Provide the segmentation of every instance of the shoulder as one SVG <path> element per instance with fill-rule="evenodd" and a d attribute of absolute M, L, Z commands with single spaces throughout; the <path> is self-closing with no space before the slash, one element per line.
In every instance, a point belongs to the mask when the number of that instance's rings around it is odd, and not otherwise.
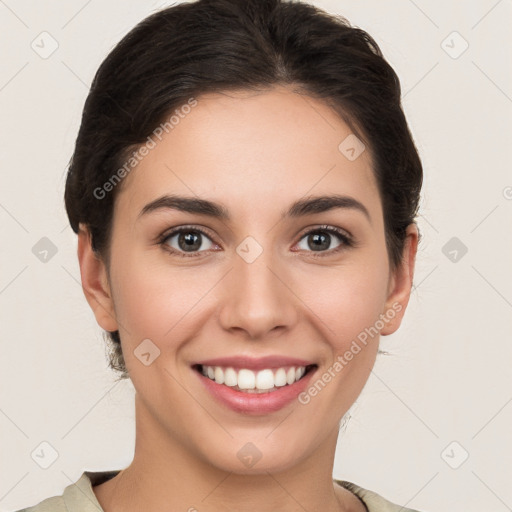
<path fill-rule="evenodd" d="M 98 472 L 84 471 L 77 481 L 67 486 L 61 495 L 47 498 L 39 503 L 16 511 L 17 512 L 101 512 L 102 509 L 92 489 L 93 486 L 100 484 L 116 475 L 120 470 Z"/>
<path fill-rule="evenodd" d="M 375 492 L 363 488 L 354 483 L 342 480 L 333 480 L 338 484 L 358 496 L 365 505 L 369 512 L 420 512 L 418 510 L 406 508 L 391 502 Z"/>

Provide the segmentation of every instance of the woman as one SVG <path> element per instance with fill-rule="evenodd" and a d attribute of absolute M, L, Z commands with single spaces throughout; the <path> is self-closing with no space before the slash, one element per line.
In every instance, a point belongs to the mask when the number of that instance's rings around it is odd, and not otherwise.
<path fill-rule="evenodd" d="M 415 221 L 422 182 L 422 166 L 401 108 L 399 80 L 370 35 L 310 5 L 276 0 L 202 0 L 166 8 L 142 21 L 116 47 L 98 69 L 88 97 L 67 178 L 65 200 L 71 226 L 78 235 L 78 253 L 84 294 L 112 347 L 111 367 L 133 382 L 136 392 L 136 444 L 133 462 L 122 471 L 86 472 L 59 497 L 50 498 L 25 511 L 137 511 L 141 510 L 380 511 L 407 510 L 352 482 L 332 480 L 333 463 L 340 422 L 362 391 L 377 356 L 380 336 L 391 334 L 399 328 L 410 296 L 419 234 Z"/>

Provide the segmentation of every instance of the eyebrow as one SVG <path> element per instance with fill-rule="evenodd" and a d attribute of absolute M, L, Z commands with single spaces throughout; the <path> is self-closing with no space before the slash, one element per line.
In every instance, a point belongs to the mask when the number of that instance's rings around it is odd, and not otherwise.
<path fill-rule="evenodd" d="M 204 215 L 221 220 L 230 221 L 231 217 L 228 210 L 222 205 L 209 200 L 194 197 L 190 197 L 166 194 L 156 199 L 145 205 L 139 214 L 138 218 L 155 211 L 165 209 L 170 209 L 188 213 Z M 371 217 L 368 210 L 361 202 L 350 196 L 333 194 L 333 195 L 311 196 L 298 200 L 291 205 L 289 209 L 281 212 L 281 218 L 294 218 L 326 212 L 335 209 L 344 209 L 358 211 L 362 213 L 371 224 Z"/>

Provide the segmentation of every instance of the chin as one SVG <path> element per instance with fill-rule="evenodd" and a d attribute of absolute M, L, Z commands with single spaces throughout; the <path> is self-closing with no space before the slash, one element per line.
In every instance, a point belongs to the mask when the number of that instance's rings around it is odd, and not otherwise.
<path fill-rule="evenodd" d="M 277 473 L 291 469 L 307 457 L 308 453 L 303 442 L 293 441 L 287 435 L 287 440 L 281 439 L 270 440 L 265 437 L 269 435 L 267 431 L 259 436 L 254 436 L 254 440 L 250 442 L 251 437 L 246 435 L 243 440 L 232 439 L 227 443 L 217 443 L 209 450 L 203 445 L 204 460 L 209 464 L 216 467 L 225 472 L 242 475 L 266 475 L 270 473 Z M 308 451 L 314 451 L 315 447 Z M 317 437 L 312 434 L 313 438 Z"/>

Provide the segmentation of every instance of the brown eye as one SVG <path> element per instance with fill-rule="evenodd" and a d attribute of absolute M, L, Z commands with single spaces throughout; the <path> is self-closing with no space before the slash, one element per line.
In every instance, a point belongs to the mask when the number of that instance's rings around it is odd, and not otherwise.
<path fill-rule="evenodd" d="M 170 248 L 171 252 L 182 253 L 191 253 L 195 254 L 211 249 L 214 244 L 208 236 L 203 231 L 196 228 L 180 228 L 169 233 L 162 239 L 160 243 Z"/>
<path fill-rule="evenodd" d="M 352 246 L 351 239 L 345 234 L 336 228 L 332 227 L 327 227 L 323 228 L 317 228 L 306 233 L 300 240 L 305 240 L 305 245 L 299 248 L 308 252 L 335 252 L 344 248 Z M 333 245 L 337 242 L 333 238 L 338 240 L 337 245 Z"/>

